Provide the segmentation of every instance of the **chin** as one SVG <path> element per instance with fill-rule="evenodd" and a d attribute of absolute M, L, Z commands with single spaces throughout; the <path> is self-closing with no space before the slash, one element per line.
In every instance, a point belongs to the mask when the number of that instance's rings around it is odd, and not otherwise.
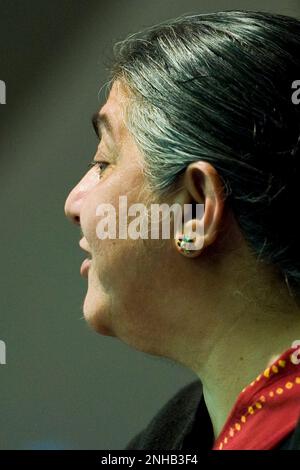
<path fill-rule="evenodd" d="M 99 334 L 106 336 L 115 336 L 115 335 L 110 325 L 108 324 L 109 316 L 106 311 L 108 310 L 104 304 L 98 300 L 89 298 L 89 292 L 88 292 L 84 301 L 83 308 L 83 314 L 86 321 L 89 326 Z"/>

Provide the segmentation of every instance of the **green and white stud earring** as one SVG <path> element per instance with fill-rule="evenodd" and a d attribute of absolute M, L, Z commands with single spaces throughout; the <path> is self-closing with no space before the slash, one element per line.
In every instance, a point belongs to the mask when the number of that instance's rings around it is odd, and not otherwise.
<path fill-rule="evenodd" d="M 187 244 L 189 243 L 193 243 L 195 240 L 195 238 L 192 238 L 186 235 L 182 234 L 183 235 L 179 235 L 176 239 L 176 244 L 178 251 L 184 254 L 188 255 L 194 252 L 194 250 L 190 250 L 187 248 Z"/>

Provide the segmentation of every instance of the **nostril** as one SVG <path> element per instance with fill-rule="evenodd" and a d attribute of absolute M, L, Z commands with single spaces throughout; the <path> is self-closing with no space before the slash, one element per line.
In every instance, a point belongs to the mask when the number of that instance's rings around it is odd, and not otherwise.
<path fill-rule="evenodd" d="M 80 217 L 76 215 L 73 217 L 73 219 L 75 224 L 79 224 L 80 226 Z"/>

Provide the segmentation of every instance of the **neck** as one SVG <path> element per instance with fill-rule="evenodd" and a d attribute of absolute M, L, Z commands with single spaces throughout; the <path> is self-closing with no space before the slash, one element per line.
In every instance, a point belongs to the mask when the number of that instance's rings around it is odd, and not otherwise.
<path fill-rule="evenodd" d="M 198 373 L 203 385 L 203 392 L 207 408 L 212 422 L 215 439 L 219 435 L 232 408 L 240 392 L 248 385 L 280 355 L 292 346 L 293 340 L 300 340 L 300 311 L 287 311 L 285 306 L 285 310 L 267 315 L 265 311 L 248 314 L 248 319 L 243 315 L 223 334 L 210 352 L 204 367 Z"/>

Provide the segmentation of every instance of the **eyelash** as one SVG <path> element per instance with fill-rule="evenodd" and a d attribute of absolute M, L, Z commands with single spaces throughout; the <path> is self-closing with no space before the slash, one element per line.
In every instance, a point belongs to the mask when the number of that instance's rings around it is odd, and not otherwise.
<path fill-rule="evenodd" d="M 89 168 L 97 166 L 98 167 L 97 170 L 99 174 L 100 179 L 101 177 L 101 175 L 104 170 L 101 167 L 102 164 L 106 165 L 105 169 L 109 164 L 109 163 L 102 161 L 97 161 L 93 160 L 88 164 L 88 168 Z"/>

